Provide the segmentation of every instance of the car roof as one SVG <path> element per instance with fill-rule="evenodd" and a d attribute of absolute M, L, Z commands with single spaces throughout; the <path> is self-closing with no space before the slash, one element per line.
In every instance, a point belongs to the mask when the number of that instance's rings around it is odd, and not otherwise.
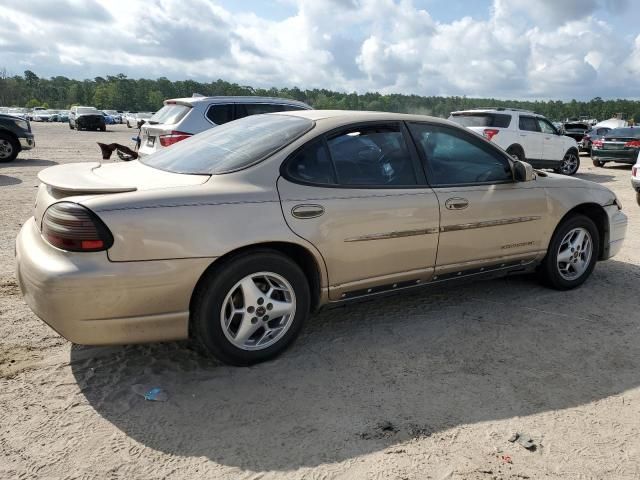
<path fill-rule="evenodd" d="M 303 117 L 314 121 L 323 120 L 332 120 L 344 122 L 390 121 L 427 121 L 431 123 L 436 123 L 444 125 L 460 127 L 453 122 L 441 118 L 423 115 L 387 112 L 369 111 L 333 110 L 298 110 L 296 111 L 291 111 L 271 113 L 270 115 L 287 115 Z"/>
<path fill-rule="evenodd" d="M 169 103 L 190 104 L 192 105 L 205 102 L 208 103 L 283 103 L 308 108 L 312 108 L 303 102 L 295 100 L 275 97 L 247 96 L 218 96 L 202 97 L 198 96 L 196 97 L 189 97 L 168 99 L 164 101 L 165 104 Z"/>
<path fill-rule="evenodd" d="M 515 112 L 524 114 L 528 116 L 535 116 L 544 117 L 540 114 L 529 110 L 507 107 L 486 107 L 482 108 L 476 108 L 464 110 L 454 111 L 450 114 L 477 113 L 502 113 L 504 114 L 515 113 Z"/>

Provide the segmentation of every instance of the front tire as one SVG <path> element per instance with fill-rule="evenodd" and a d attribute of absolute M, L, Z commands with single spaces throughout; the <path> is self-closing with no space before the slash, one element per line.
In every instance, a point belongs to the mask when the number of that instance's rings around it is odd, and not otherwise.
<path fill-rule="evenodd" d="M 580 158 L 578 153 L 573 150 L 569 150 L 565 155 L 559 167 L 554 172 L 570 176 L 575 174 L 578 170 L 580 165 Z"/>
<path fill-rule="evenodd" d="M 310 294 L 308 281 L 299 266 L 289 258 L 271 250 L 262 250 L 239 255 L 208 271 L 198 285 L 194 294 L 191 312 L 191 335 L 205 351 L 225 363 L 241 366 L 246 366 L 271 359 L 283 352 L 296 338 L 309 314 L 310 306 Z"/>
<path fill-rule="evenodd" d="M 20 146 L 18 142 L 13 137 L 6 134 L 0 133 L 0 163 L 6 163 L 11 162 L 15 160 L 20 150 Z"/>
<path fill-rule="evenodd" d="M 592 272 L 599 255 L 599 232 L 594 222 L 589 218 L 583 215 L 573 215 L 562 222 L 556 229 L 549 245 L 547 253 L 540 266 L 539 271 L 542 282 L 552 288 L 559 290 L 567 290 L 575 288 L 585 282 Z"/>

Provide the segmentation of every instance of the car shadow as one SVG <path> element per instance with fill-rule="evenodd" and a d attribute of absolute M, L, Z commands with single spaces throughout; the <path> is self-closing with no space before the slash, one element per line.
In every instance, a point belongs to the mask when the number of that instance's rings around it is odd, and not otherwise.
<path fill-rule="evenodd" d="M 53 161 L 49 160 L 39 159 L 24 158 L 19 156 L 15 161 L 8 163 L 0 163 L 0 169 L 2 168 L 27 167 L 40 166 L 44 167 L 49 166 L 58 165 L 58 162 Z"/>
<path fill-rule="evenodd" d="M 18 178 L 10 176 L 0 174 L 0 187 L 5 186 L 17 185 L 22 183 L 22 180 Z"/>
<path fill-rule="evenodd" d="M 85 398 L 99 414 L 136 441 L 156 450 L 179 456 L 204 456 L 222 464 L 252 470 L 288 470 L 351 459 L 418 437 L 427 436 L 460 425 L 530 415 L 546 411 L 571 408 L 624 392 L 640 385 L 640 320 L 627 288 L 640 281 L 640 266 L 612 260 L 598 265 L 591 279 L 579 289 L 562 293 L 541 287 L 530 277 L 514 277 L 445 289 L 437 288 L 326 311 L 311 318 L 295 345 L 277 360 L 249 368 L 226 367 L 201 356 L 181 342 L 129 347 L 71 347 L 71 368 Z M 165 389 L 170 399 L 165 403 L 146 401 L 132 390 L 136 384 Z"/>

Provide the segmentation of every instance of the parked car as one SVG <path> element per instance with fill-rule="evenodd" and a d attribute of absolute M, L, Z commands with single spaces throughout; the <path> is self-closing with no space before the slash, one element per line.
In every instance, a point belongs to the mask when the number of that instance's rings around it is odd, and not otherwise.
<path fill-rule="evenodd" d="M 636 192 L 636 199 L 639 206 L 640 206 L 640 153 L 637 158 L 636 163 L 632 168 L 632 186 Z"/>
<path fill-rule="evenodd" d="M 111 125 L 115 124 L 115 121 L 113 117 L 105 112 L 106 111 L 99 111 L 101 115 L 102 114 L 103 115 L 105 122 L 106 125 Z"/>
<path fill-rule="evenodd" d="M 49 121 L 52 122 L 56 122 L 65 123 L 69 121 L 69 111 L 64 110 L 60 110 L 55 113 L 50 117 Z"/>
<path fill-rule="evenodd" d="M 23 119 L 28 120 L 28 114 L 27 109 L 23 108 L 10 108 L 8 111 L 8 115 L 18 117 Z"/>
<path fill-rule="evenodd" d="M 577 287 L 589 277 L 597 261 L 610 258 L 620 251 L 628 222 L 614 193 L 599 183 L 536 171 L 476 134 L 445 120 L 417 115 L 368 112 L 303 110 L 246 117 L 206 131 L 140 160 L 124 163 L 74 163 L 42 169 L 34 216 L 25 223 L 16 241 L 17 280 L 28 304 L 39 317 L 72 342 L 87 344 L 117 344 L 193 338 L 207 351 L 226 362 L 243 366 L 275 357 L 294 340 L 311 310 L 427 285 L 456 284 L 459 280 L 537 271 L 546 284 L 561 291 Z"/>
<path fill-rule="evenodd" d="M 118 111 L 114 110 L 105 110 L 104 113 L 109 116 L 110 116 L 113 121 L 114 124 L 122 124 L 122 116 Z"/>
<path fill-rule="evenodd" d="M 582 140 L 578 143 L 580 151 L 586 151 L 591 153 L 592 143 L 593 141 L 602 139 L 611 129 L 607 127 L 594 127 L 586 133 Z"/>
<path fill-rule="evenodd" d="M 137 124 L 137 120 L 136 115 L 138 112 L 136 111 L 132 111 L 134 112 L 126 112 L 124 118 L 124 120 L 128 128 L 132 128 L 136 126 Z"/>
<path fill-rule="evenodd" d="M 603 167 L 606 163 L 613 162 L 631 164 L 635 164 L 640 150 L 640 127 L 628 127 L 624 128 L 611 129 L 602 139 L 592 141 L 592 151 L 591 155 L 594 166 L 599 167 Z"/>
<path fill-rule="evenodd" d="M 84 130 L 97 130 L 106 131 L 106 124 L 104 115 L 94 107 L 79 106 L 75 106 L 71 108 L 69 115 L 69 125 L 70 129 Z"/>
<path fill-rule="evenodd" d="M 525 160 L 536 168 L 547 168 L 566 175 L 573 175 L 578 171 L 580 164 L 578 145 L 574 139 L 564 136 L 543 116 L 530 111 L 507 108 L 485 108 L 453 112 L 449 119 L 474 131 L 504 149 L 507 153 L 521 161 Z"/>
<path fill-rule="evenodd" d="M 54 113 L 53 111 L 44 109 L 40 109 L 42 110 L 34 110 L 31 114 L 31 121 L 38 122 L 48 122 Z"/>
<path fill-rule="evenodd" d="M 35 147 L 35 141 L 29 121 L 23 118 L 7 114 L 0 114 L 0 162 L 11 162 L 16 159 L 20 151 L 29 150 Z"/>
<path fill-rule="evenodd" d="M 579 147 L 584 137 L 591 127 L 589 123 L 583 122 L 568 122 L 563 124 L 561 132 L 564 135 L 573 138 L 577 142 Z"/>
<path fill-rule="evenodd" d="M 290 111 L 312 109 L 307 104 L 293 100 L 265 97 L 240 96 L 236 97 L 195 97 L 165 100 L 163 107 L 141 128 L 139 154 L 148 155 L 158 150 L 172 145 L 193 135 L 236 119 L 256 114 L 283 111 Z"/>

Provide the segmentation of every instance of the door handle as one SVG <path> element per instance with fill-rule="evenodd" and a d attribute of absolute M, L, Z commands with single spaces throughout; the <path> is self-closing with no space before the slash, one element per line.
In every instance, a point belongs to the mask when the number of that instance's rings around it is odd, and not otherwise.
<path fill-rule="evenodd" d="M 302 205 L 297 205 L 292 208 L 291 213 L 294 217 L 301 219 L 306 219 L 315 218 L 321 216 L 325 211 L 323 206 L 314 204 L 300 204 Z"/>
<path fill-rule="evenodd" d="M 469 201 L 464 198 L 454 197 L 446 200 L 445 205 L 447 209 L 452 210 L 461 210 L 467 208 L 469 204 Z"/>
<path fill-rule="evenodd" d="M 524 134 L 520 134 L 521 137 L 525 137 L 528 135 Z"/>

